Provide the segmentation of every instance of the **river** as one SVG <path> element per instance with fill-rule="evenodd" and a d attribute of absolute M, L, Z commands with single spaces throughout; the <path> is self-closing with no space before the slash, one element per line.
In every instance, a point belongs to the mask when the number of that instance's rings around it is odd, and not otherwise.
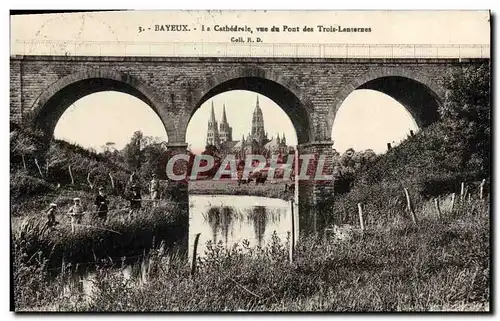
<path fill-rule="evenodd" d="M 190 257 L 194 245 L 195 235 L 200 232 L 197 254 L 203 257 L 207 242 L 220 243 L 228 249 L 235 244 L 241 244 L 244 240 L 248 241 L 250 247 L 263 246 L 269 243 L 274 232 L 284 242 L 292 229 L 291 208 L 290 202 L 278 199 L 254 196 L 216 195 L 191 195 L 189 199 L 190 206 L 189 211 L 190 216 L 189 229 L 189 241 Z M 295 229 L 297 234 L 299 225 L 295 223 Z"/>
<path fill-rule="evenodd" d="M 248 247 L 264 246 L 270 242 L 274 233 L 279 237 L 282 242 L 286 242 L 288 236 L 292 230 L 292 211 L 290 203 L 284 200 L 266 197 L 229 195 L 190 195 L 189 200 L 189 258 L 192 258 L 196 234 L 200 234 L 197 250 L 197 257 L 204 257 L 207 242 L 217 243 L 229 249 L 235 244 L 241 245 L 244 240 L 248 241 Z M 84 294 L 89 300 L 92 296 L 93 288 L 94 272 L 81 273 L 73 274 L 70 282 L 65 287 L 63 295 L 71 297 L 77 293 Z M 133 264 L 128 264 L 120 268 L 116 268 L 116 273 L 121 274 L 125 280 L 132 278 L 139 284 L 145 281 L 144 275 L 145 269 L 144 261 Z M 295 229 L 296 241 L 298 237 L 298 224 L 294 223 Z M 294 210 L 295 223 L 297 221 L 297 211 Z"/>

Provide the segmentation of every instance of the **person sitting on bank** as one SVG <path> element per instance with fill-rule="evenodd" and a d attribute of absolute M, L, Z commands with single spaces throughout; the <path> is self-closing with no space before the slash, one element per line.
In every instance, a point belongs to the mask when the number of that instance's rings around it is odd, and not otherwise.
<path fill-rule="evenodd" d="M 70 208 L 68 212 L 68 214 L 71 218 L 71 229 L 72 233 L 76 233 L 76 226 L 80 224 L 81 224 L 84 213 L 83 207 L 80 202 L 80 198 L 74 198 L 74 203 Z"/>
<path fill-rule="evenodd" d="M 50 207 L 47 212 L 47 226 L 50 228 L 52 228 L 56 226 L 60 222 L 57 222 L 55 218 L 55 214 L 57 206 L 57 204 L 51 202 Z"/>
<path fill-rule="evenodd" d="M 136 213 L 140 211 L 141 207 L 141 200 L 142 200 L 140 192 L 140 188 L 135 184 L 133 184 L 131 188 L 131 195 L 129 199 L 130 203 L 129 219 L 132 219 L 134 213 Z"/>
<path fill-rule="evenodd" d="M 156 174 L 152 174 L 152 179 L 150 183 L 150 193 L 151 199 L 153 203 L 153 206 L 158 206 L 159 192 L 160 185 L 159 187 L 159 182 L 156 178 Z"/>
<path fill-rule="evenodd" d="M 107 219 L 108 209 L 108 201 L 103 187 L 101 185 L 98 190 L 98 194 L 96 197 L 94 204 L 96 206 L 97 214 L 97 218 L 103 223 L 105 223 Z"/>

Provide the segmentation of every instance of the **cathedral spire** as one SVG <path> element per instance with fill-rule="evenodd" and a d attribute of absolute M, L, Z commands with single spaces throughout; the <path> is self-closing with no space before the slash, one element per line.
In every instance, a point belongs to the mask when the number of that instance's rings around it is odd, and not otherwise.
<path fill-rule="evenodd" d="M 215 120 L 214 104 L 212 99 L 211 110 L 211 114 L 210 118 L 208 122 L 207 137 L 206 141 L 207 145 L 213 145 L 217 147 L 219 147 L 220 141 L 219 137 L 219 133 L 216 118 Z"/>
<path fill-rule="evenodd" d="M 214 104 L 212 99 L 211 106 L 211 114 L 209 123 L 215 124 L 216 122 L 214 108 Z"/>
<path fill-rule="evenodd" d="M 223 112 L 222 119 L 222 123 L 227 123 L 227 118 L 226 113 L 225 104 L 223 104 Z"/>

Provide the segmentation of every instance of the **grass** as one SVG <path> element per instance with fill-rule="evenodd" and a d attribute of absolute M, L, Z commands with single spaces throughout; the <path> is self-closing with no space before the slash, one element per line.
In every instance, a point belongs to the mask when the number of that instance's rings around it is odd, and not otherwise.
<path fill-rule="evenodd" d="M 487 201 L 472 200 L 451 213 L 444 214 L 441 220 L 431 213 L 422 217 L 416 226 L 406 219 L 383 227 L 379 224 L 369 225 L 364 233 L 354 232 L 351 238 L 341 242 L 331 238 L 311 237 L 302 240 L 297 246 L 293 262 L 288 261 L 288 247 L 275 237 L 273 242 L 262 249 L 250 249 L 244 243 L 227 251 L 222 244 L 208 244 L 205 257 L 200 259 L 195 277 L 189 277 L 189 268 L 183 259 L 171 259 L 157 251 L 151 251 L 148 281 L 138 284 L 138 279 L 125 281 L 110 268 L 99 270 L 94 281 L 95 291 L 90 301 L 53 298 L 50 309 L 75 311 L 236 311 L 240 310 L 263 311 L 375 311 L 488 310 L 490 294 L 489 205 Z M 24 308 L 44 306 L 42 301 L 19 306 Z M 45 291 L 46 297 L 55 292 L 53 282 Z"/>
<path fill-rule="evenodd" d="M 62 261 L 69 262 L 93 262 L 103 258 L 113 258 L 118 259 L 124 256 L 130 256 L 143 253 L 144 249 L 151 248 L 154 242 L 164 241 L 170 247 L 177 245 L 183 246 L 183 242 L 187 242 L 187 228 L 188 220 L 187 209 L 183 209 L 171 202 L 163 202 L 158 207 L 145 209 L 128 221 L 128 211 L 113 211 L 108 214 L 108 221 L 103 225 L 96 222 L 95 218 L 89 215 L 85 216 L 82 222 L 83 227 L 79 227 L 75 234 L 71 232 L 70 219 L 65 215 L 55 216 L 60 223 L 53 231 L 47 228 L 45 215 L 36 213 L 13 219 L 12 223 L 13 237 L 13 242 L 23 248 L 28 256 L 38 255 L 48 259 L 47 268 L 52 269 L 60 267 Z"/>

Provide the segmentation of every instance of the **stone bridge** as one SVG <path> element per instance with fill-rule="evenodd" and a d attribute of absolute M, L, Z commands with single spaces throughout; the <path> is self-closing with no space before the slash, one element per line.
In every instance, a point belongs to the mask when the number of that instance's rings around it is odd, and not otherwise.
<path fill-rule="evenodd" d="M 445 96 L 444 79 L 448 73 L 461 67 L 484 62 L 486 59 L 422 58 L 389 59 L 381 58 L 370 59 L 344 58 L 280 58 L 136 57 L 62 56 L 11 56 L 10 61 L 10 121 L 40 128 L 48 135 L 52 135 L 59 118 L 73 102 L 92 93 L 112 90 L 126 93 L 141 99 L 154 110 L 163 123 L 168 136 L 170 150 L 175 153 L 184 152 L 186 148 L 186 130 L 191 117 L 202 104 L 215 95 L 232 90 L 249 90 L 267 96 L 283 109 L 295 127 L 300 153 L 322 153 L 328 156 L 332 154 L 331 130 L 338 109 L 349 94 L 359 88 L 377 90 L 390 96 L 405 106 L 421 128 L 438 119 L 438 108 Z M 334 190 L 332 184 L 307 182 L 299 186 L 299 204 L 316 206 Z M 315 211 L 300 211 L 299 223 L 301 233 L 309 231 L 316 225 L 317 217 Z M 332 170 L 327 164 L 326 171 Z M 184 195 L 187 201 L 187 188 Z"/>

